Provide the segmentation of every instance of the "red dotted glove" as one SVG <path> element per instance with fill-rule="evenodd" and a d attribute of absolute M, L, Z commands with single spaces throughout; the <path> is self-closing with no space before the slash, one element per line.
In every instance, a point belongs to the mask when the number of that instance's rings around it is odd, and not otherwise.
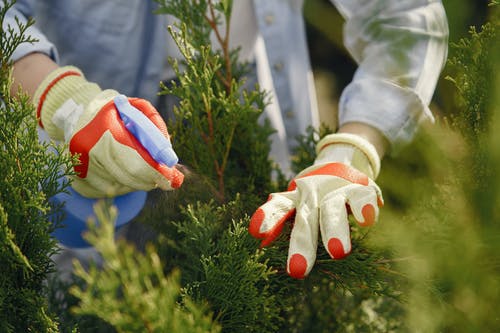
<path fill-rule="evenodd" d="M 249 230 L 252 236 L 262 240 L 261 246 L 267 246 L 279 236 L 285 223 L 290 220 L 294 220 L 290 240 L 287 269 L 290 276 L 300 279 L 308 275 L 315 262 L 319 231 L 325 248 L 333 259 L 341 259 L 351 252 L 351 245 L 348 215 L 350 211 L 360 226 L 370 226 L 378 219 L 379 209 L 383 204 L 381 191 L 371 178 L 375 178 L 380 167 L 380 160 L 373 146 L 359 137 L 347 134 L 332 134 L 319 141 L 317 148 L 318 156 L 313 166 L 302 171 L 290 184 L 286 192 L 271 194 L 267 202 L 258 208 L 251 218 Z"/>
<path fill-rule="evenodd" d="M 70 153 L 79 155 L 80 164 L 74 167 L 77 175 L 73 180 L 72 187 L 83 196 L 96 198 L 114 196 L 138 190 L 150 190 L 157 187 L 168 190 L 180 187 L 183 181 L 183 174 L 177 169 L 158 162 L 125 125 L 115 105 L 114 98 L 120 94 L 113 90 L 101 90 L 96 84 L 86 81 L 81 71 L 74 67 L 61 67 L 50 74 L 37 89 L 34 99 L 37 109 L 37 115 L 40 124 L 47 132 L 52 139 L 68 141 Z M 128 98 L 129 103 L 147 118 L 161 133 L 169 144 L 169 136 L 166 125 L 157 111 L 148 101 L 137 98 Z M 171 153 L 176 156 L 172 149 Z"/>

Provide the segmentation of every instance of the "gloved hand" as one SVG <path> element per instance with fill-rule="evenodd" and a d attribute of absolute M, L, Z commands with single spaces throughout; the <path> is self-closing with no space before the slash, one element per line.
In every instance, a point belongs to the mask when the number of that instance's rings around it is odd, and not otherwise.
<path fill-rule="evenodd" d="M 150 190 L 157 187 L 168 190 L 180 187 L 183 181 L 183 174 L 172 165 L 168 166 L 155 160 L 151 154 L 129 130 L 125 125 L 115 105 L 114 98 L 120 94 L 113 90 L 102 90 L 97 84 L 88 82 L 80 70 L 74 67 L 66 66 L 51 72 L 38 87 L 33 99 L 35 105 L 40 126 L 45 129 L 50 137 L 55 140 L 64 140 L 69 143 L 69 149 L 72 154 L 78 154 L 80 164 L 74 167 L 77 174 L 71 186 L 83 196 L 94 198 L 115 196 L 138 190 Z M 177 160 L 175 153 L 170 147 L 169 135 L 165 124 L 158 112 L 148 101 L 137 98 L 128 98 L 129 103 L 146 116 L 165 138 L 168 147 L 165 147 L 175 164 Z"/>
<path fill-rule="evenodd" d="M 379 208 L 383 203 L 381 191 L 374 181 L 380 169 L 380 159 L 374 147 L 367 141 L 358 136 L 349 134 L 331 134 L 322 139 L 316 147 L 317 155 L 314 165 L 305 169 L 294 178 L 285 192 L 271 194 L 267 202 L 258 208 L 251 218 L 249 229 L 250 235 L 262 240 L 261 246 L 267 246 L 279 236 L 285 222 L 295 218 L 291 232 L 287 265 L 287 271 L 290 276 L 300 279 L 307 276 L 315 263 L 319 230 L 325 247 L 333 259 L 341 259 L 350 253 L 351 245 L 348 215 L 350 211 L 360 226 L 371 226 L 378 218 Z"/>

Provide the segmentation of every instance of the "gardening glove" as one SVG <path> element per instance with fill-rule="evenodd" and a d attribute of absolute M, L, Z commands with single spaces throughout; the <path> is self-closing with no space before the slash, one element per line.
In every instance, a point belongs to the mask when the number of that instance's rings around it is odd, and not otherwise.
<path fill-rule="evenodd" d="M 373 180 L 377 177 L 380 167 L 380 159 L 374 147 L 366 140 L 358 136 L 350 134 L 331 134 L 322 139 L 316 146 L 317 157 L 313 165 L 300 172 L 291 182 L 286 192 L 271 194 L 267 202 L 258 208 L 251 218 L 249 229 L 250 235 L 262 240 L 261 246 L 267 246 L 278 237 L 286 221 L 295 217 L 290 237 L 287 271 L 291 277 L 301 279 L 308 275 L 315 262 L 319 230 L 325 248 L 333 259 L 341 259 L 351 252 L 350 229 L 347 215 L 351 213 L 360 226 L 371 226 L 378 218 L 379 208 L 383 203 L 381 191 Z"/>
<path fill-rule="evenodd" d="M 51 72 L 37 88 L 34 97 L 38 121 L 52 139 L 67 141 L 71 154 L 78 155 L 79 164 L 75 166 L 76 176 L 73 180 L 72 187 L 83 196 L 92 198 L 111 197 L 138 190 L 147 191 L 157 187 L 168 190 L 180 187 L 183 181 L 183 174 L 176 169 L 177 157 L 171 146 L 166 125 L 157 111 L 148 101 L 137 98 L 127 98 L 114 90 L 102 90 L 97 84 L 88 82 L 81 71 L 75 67 L 67 66 Z"/>

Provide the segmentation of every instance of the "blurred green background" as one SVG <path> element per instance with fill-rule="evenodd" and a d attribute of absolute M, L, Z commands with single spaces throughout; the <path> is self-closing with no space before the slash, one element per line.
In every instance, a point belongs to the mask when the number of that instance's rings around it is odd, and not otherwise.
<path fill-rule="evenodd" d="M 311 60 L 314 72 L 321 116 L 323 121 L 335 126 L 335 113 L 330 112 L 337 109 L 337 100 L 343 88 L 349 83 L 356 68 L 356 64 L 345 49 L 342 40 L 343 18 L 329 0 L 306 0 L 304 6 L 304 14 L 306 19 L 308 40 Z M 443 0 L 448 19 L 450 33 L 449 42 L 457 42 L 460 38 L 467 37 L 470 26 L 479 26 L 485 23 L 488 15 L 488 0 L 467 0 L 461 1 Z M 435 92 L 432 108 L 436 112 L 441 113 L 451 107 L 449 90 L 453 85 L 442 78 L 446 77 L 446 68 Z"/>
<path fill-rule="evenodd" d="M 496 307 L 500 304 L 500 227 L 499 171 L 500 137 L 499 103 L 500 81 L 498 75 L 499 62 L 498 29 L 499 25 L 498 2 L 488 1 L 460 1 L 444 0 L 444 4 L 448 18 L 450 33 L 449 59 L 441 75 L 430 107 L 437 118 L 434 125 L 425 124 L 414 142 L 397 155 L 385 158 L 378 182 L 384 193 L 386 204 L 371 239 L 374 245 L 393 251 L 397 269 L 404 278 L 403 295 L 406 319 L 404 331 L 419 332 L 500 332 L 500 318 Z M 306 0 L 305 9 L 313 69 L 315 73 L 320 110 L 324 121 L 334 125 L 334 117 L 325 116 L 336 110 L 338 98 L 344 86 L 350 81 L 356 66 L 342 46 L 342 18 L 328 0 Z"/>

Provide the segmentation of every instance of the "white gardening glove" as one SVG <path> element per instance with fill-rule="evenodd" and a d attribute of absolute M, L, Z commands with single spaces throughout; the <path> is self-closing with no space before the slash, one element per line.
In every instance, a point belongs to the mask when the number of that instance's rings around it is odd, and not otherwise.
<path fill-rule="evenodd" d="M 359 136 L 348 134 L 331 134 L 322 139 L 316 146 L 317 156 L 314 165 L 305 169 L 294 178 L 285 192 L 271 194 L 267 202 L 258 208 L 251 218 L 249 232 L 255 237 L 262 240 L 261 246 L 267 246 L 279 236 L 285 222 L 294 219 L 290 240 L 287 268 L 288 275 L 300 279 L 307 276 L 315 263 L 319 231 L 325 248 L 333 259 L 341 259 L 351 252 L 351 245 L 348 215 L 351 211 L 360 226 L 371 226 L 378 218 L 379 208 L 383 203 L 381 191 L 374 181 L 380 169 L 380 159 L 374 147 L 367 141 Z"/>
<path fill-rule="evenodd" d="M 50 137 L 55 140 L 64 140 L 69 143 L 70 153 L 78 155 L 80 164 L 74 167 L 77 175 L 73 180 L 72 187 L 83 196 L 94 198 L 115 196 L 138 190 L 150 190 L 157 187 L 168 190 L 179 187 L 183 181 L 183 174 L 175 168 L 177 157 L 170 145 L 169 136 L 166 125 L 157 111 L 148 101 L 137 98 L 121 98 L 120 106 L 130 108 L 146 121 L 146 125 L 158 132 L 163 146 L 159 148 L 167 153 L 171 162 L 169 166 L 155 158 L 126 124 L 120 115 L 114 100 L 119 94 L 113 90 L 102 90 L 97 84 L 88 82 L 78 68 L 67 66 L 51 72 L 38 87 L 33 99 L 37 110 L 37 116 L 40 126 L 45 129 Z"/>

